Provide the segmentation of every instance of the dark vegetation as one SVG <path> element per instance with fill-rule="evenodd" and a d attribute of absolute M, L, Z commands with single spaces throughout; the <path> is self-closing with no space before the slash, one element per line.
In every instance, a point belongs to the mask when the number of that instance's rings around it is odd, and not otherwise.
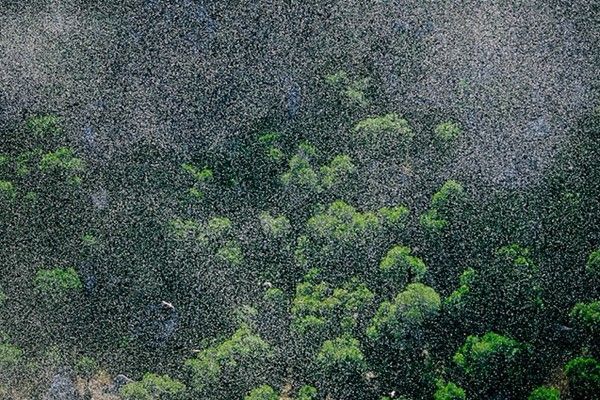
<path fill-rule="evenodd" d="M 569 124 L 567 138 L 538 177 L 523 185 L 496 185 L 473 170 L 452 170 L 471 139 L 460 109 L 400 105 L 390 101 L 385 79 L 370 67 L 377 50 L 404 56 L 402 69 L 418 71 L 422 43 L 406 31 L 397 41 L 373 40 L 363 60 L 351 52 L 355 38 L 341 35 L 336 47 L 311 37 L 315 61 L 300 72 L 313 78 L 303 88 L 302 108 L 289 99 L 242 124 L 232 105 L 207 102 L 204 117 L 214 126 L 227 125 L 231 131 L 215 145 L 210 136 L 189 138 L 188 148 L 148 135 L 112 150 L 110 157 L 98 154 L 98 146 L 76 133 L 70 111 L 55 112 L 42 105 L 2 120 L 0 134 L 0 398 L 44 397 L 55 373 L 78 378 L 83 396 L 92 397 L 92 385 L 103 374 L 131 377 L 115 394 L 126 400 L 208 399 L 212 400 L 489 399 L 595 399 L 600 392 L 600 111 L 592 106 Z M 230 39 L 216 37 L 208 51 L 252 62 L 243 47 L 223 49 Z M 234 25 L 216 5 L 223 31 Z M 186 87 L 186 95 L 207 91 L 206 87 Z M 223 78 L 222 87 L 242 85 Z M 198 121 L 198 132 L 209 125 Z"/>

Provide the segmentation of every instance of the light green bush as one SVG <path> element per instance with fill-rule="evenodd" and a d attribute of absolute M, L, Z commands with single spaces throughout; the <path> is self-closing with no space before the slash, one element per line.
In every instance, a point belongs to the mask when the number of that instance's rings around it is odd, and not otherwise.
<path fill-rule="evenodd" d="M 177 380 L 173 379 L 166 375 L 160 375 L 148 373 L 143 376 L 142 381 L 132 382 L 127 384 L 120 389 L 120 393 L 124 400 L 173 400 L 182 399 L 186 388 L 184 384 Z"/>

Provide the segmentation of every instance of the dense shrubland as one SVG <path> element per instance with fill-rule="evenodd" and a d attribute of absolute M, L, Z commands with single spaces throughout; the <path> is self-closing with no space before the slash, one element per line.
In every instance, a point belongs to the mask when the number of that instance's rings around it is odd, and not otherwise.
<path fill-rule="evenodd" d="M 349 123 L 349 135 L 360 135 L 332 155 L 306 140 L 290 147 L 283 132 L 258 132 L 252 161 L 226 173 L 219 170 L 219 160 L 209 156 L 182 160 L 150 144 L 126 150 L 119 163 L 91 171 L 77 144 L 66 141 L 58 116 L 33 116 L 6 129 L 2 157 L 2 239 L 4 250 L 1 284 L 2 332 L 0 355 L 3 396 L 40 395 L 56 367 L 67 368 L 86 387 L 103 370 L 133 377 L 118 392 L 125 399 L 275 399 L 280 397 L 300 399 L 403 398 L 463 399 L 468 398 L 591 399 L 600 389 L 598 342 L 598 167 L 596 163 L 600 117 L 593 113 L 572 129 L 574 141 L 539 184 L 517 190 L 495 188 L 492 192 L 453 179 L 424 181 L 411 169 L 419 149 L 409 144 L 413 136 L 446 143 L 436 151 L 446 153 L 464 134 L 455 122 L 443 122 L 419 131 L 393 113 Z M 374 162 L 395 162 L 408 178 L 406 194 L 389 201 L 372 200 L 368 185 Z M 102 174 L 110 199 L 104 204 L 93 204 L 92 174 Z M 412 190 L 429 193 L 429 200 L 410 195 Z"/>
<path fill-rule="evenodd" d="M 180 71 L 176 84 L 153 98 L 163 115 L 147 123 L 185 141 L 185 149 L 144 131 L 132 142 L 111 131 L 139 128 L 140 122 L 106 113 L 107 121 L 89 120 L 114 143 L 100 145 L 81 134 L 69 111 L 44 105 L 0 120 L 0 399 L 41 399 L 57 381 L 69 381 L 84 398 L 137 400 L 238 399 L 251 400 L 532 399 L 592 400 L 600 391 L 600 110 L 588 112 L 569 126 L 568 136 L 537 178 L 516 184 L 498 184 L 479 174 L 478 165 L 458 169 L 476 135 L 461 104 L 448 109 L 396 101 L 389 87 L 392 81 L 375 62 L 381 53 L 389 56 L 399 75 L 397 86 L 403 94 L 419 74 L 422 58 L 418 27 L 388 25 L 379 7 L 365 16 L 374 32 L 359 38 L 356 30 L 338 26 L 360 7 L 337 10 L 339 20 L 304 42 L 304 19 L 320 27 L 319 6 L 292 2 L 291 8 L 304 16 L 288 31 L 279 26 L 275 49 L 290 43 L 311 49 L 311 62 L 298 67 L 295 74 L 306 79 L 301 98 L 283 100 L 264 87 L 268 70 L 251 70 L 263 79 L 216 74 L 204 86 Z M 250 37 L 227 37 L 239 31 L 225 1 L 215 6 L 220 26 L 205 15 L 208 60 L 189 75 L 204 77 L 235 59 L 240 69 L 270 60 L 274 52 L 261 40 L 258 53 Z M 129 42 L 143 23 L 116 12 L 109 24 L 133 49 L 115 53 L 113 79 L 119 78 L 119 65 L 130 65 L 128 54 L 168 75 L 153 57 L 155 47 L 180 49 L 181 32 L 163 27 L 148 28 L 138 49 Z M 181 111 L 170 96 L 175 92 L 194 99 L 190 125 L 169 125 Z M 112 105 L 127 101 L 127 89 L 110 91 Z M 266 38 L 271 25 L 252 25 L 256 37 Z M 121 9 L 113 1 L 95 10 L 100 15 Z M 143 18 L 158 18 L 161 14 L 149 11 Z"/>

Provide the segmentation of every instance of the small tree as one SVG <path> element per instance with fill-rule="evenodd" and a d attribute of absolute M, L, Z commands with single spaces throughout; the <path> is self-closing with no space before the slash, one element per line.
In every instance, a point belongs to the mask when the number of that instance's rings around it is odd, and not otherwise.
<path fill-rule="evenodd" d="M 456 123 L 451 121 L 447 121 L 439 124 L 435 127 L 434 132 L 437 139 L 444 142 L 449 142 L 454 140 L 458 138 L 462 133 L 460 126 Z"/>
<path fill-rule="evenodd" d="M 16 366 L 23 355 L 23 351 L 18 347 L 11 344 L 7 342 L 2 342 L 4 343 L 0 343 L 0 368 L 4 371 L 9 370 L 13 367 Z"/>
<path fill-rule="evenodd" d="M 595 279 L 600 279 L 600 249 L 595 251 L 590 254 L 586 265 L 586 272 L 592 277 L 597 278 Z"/>
<path fill-rule="evenodd" d="M 142 381 L 128 383 L 120 389 L 120 393 L 124 400 L 173 400 L 182 399 L 186 388 L 184 384 L 177 380 L 175 380 L 166 375 L 160 375 L 148 373 L 143 376 Z"/>
<path fill-rule="evenodd" d="M 464 390 L 455 384 L 451 382 L 445 384 L 442 382 L 438 382 L 437 389 L 434 395 L 434 400 L 466 400 L 466 394 Z"/>
<path fill-rule="evenodd" d="M 279 396 L 271 386 L 267 385 L 263 385 L 254 389 L 244 397 L 244 400 L 279 400 Z"/>
<path fill-rule="evenodd" d="M 323 273 L 329 277 L 345 279 L 354 274 L 354 268 L 358 268 L 369 254 L 368 249 L 373 246 L 376 238 L 383 230 L 381 219 L 376 213 L 368 211 L 360 212 L 346 202 L 339 200 L 330 204 L 327 208 L 309 218 L 307 222 L 307 234 L 305 247 L 301 249 L 313 265 L 318 265 Z"/>
<path fill-rule="evenodd" d="M 352 279 L 337 288 L 332 288 L 325 282 L 319 282 L 317 271 L 313 269 L 297 287 L 291 310 L 292 318 L 292 331 L 295 345 L 296 359 L 299 366 L 310 362 L 326 338 L 356 334 L 364 329 L 359 317 L 368 307 L 371 303 L 374 295 L 363 283 L 356 279 Z M 306 368 L 302 367 L 297 371 L 301 378 L 307 375 Z"/>
<path fill-rule="evenodd" d="M 397 290 L 405 287 L 408 283 L 417 282 L 423 279 L 427 271 L 427 267 L 421 258 L 411 255 L 412 250 L 406 246 L 401 246 L 397 245 L 390 249 L 380 263 L 380 270 L 382 274 L 384 285 L 393 290 Z"/>
<path fill-rule="evenodd" d="M 581 329 L 593 337 L 600 334 L 600 300 L 588 303 L 578 303 L 571 309 L 570 316 L 574 323 Z"/>
<path fill-rule="evenodd" d="M 569 388 L 569 393 L 574 400 L 585 400 L 592 399 L 600 393 L 600 364 L 595 358 L 589 357 L 577 357 L 568 362 L 564 369 L 565 375 L 567 376 Z"/>
<path fill-rule="evenodd" d="M 448 180 L 442 186 L 432 197 L 431 204 L 428 211 L 421 215 L 420 221 L 422 226 L 426 229 L 435 233 L 439 233 L 445 229 L 449 224 L 455 220 L 459 213 L 463 212 L 464 203 L 466 199 L 466 195 L 462 184 L 454 180 Z"/>
<path fill-rule="evenodd" d="M 369 152 L 362 154 L 360 158 L 365 159 L 374 156 L 396 156 L 405 152 L 412 141 L 414 134 L 407 120 L 394 113 L 389 113 L 384 115 L 367 118 L 358 122 L 353 129 L 354 134 L 361 146 L 366 148 Z"/>
<path fill-rule="evenodd" d="M 557 388 L 545 386 L 541 386 L 533 390 L 529 396 L 528 395 L 528 400 L 560 400 L 560 392 Z"/>
<path fill-rule="evenodd" d="M 48 270 L 39 270 L 36 275 L 35 280 L 36 287 L 45 295 L 54 297 L 56 296 L 61 298 L 71 292 L 75 292 L 82 289 L 82 283 L 77 273 L 74 268 L 55 268 Z"/>
<path fill-rule="evenodd" d="M 197 357 L 186 361 L 186 365 L 190 371 L 192 388 L 198 397 L 216 399 L 228 399 L 236 396 L 236 393 L 246 393 L 254 387 L 270 379 L 269 372 L 271 368 L 269 364 L 274 356 L 270 345 L 252 331 L 247 324 L 242 324 L 230 338 L 214 346 L 208 348 L 198 353 Z"/>
<path fill-rule="evenodd" d="M 97 361 L 90 357 L 84 356 L 77 361 L 75 366 L 75 370 L 78 376 L 85 380 L 85 390 L 87 398 L 91 399 L 92 397 L 91 391 L 89 385 L 92 378 L 98 371 L 99 367 Z"/>
<path fill-rule="evenodd" d="M 419 337 L 426 324 L 438 315 L 441 304 L 440 296 L 431 288 L 420 283 L 413 283 L 408 285 L 404 291 L 397 295 L 392 302 L 385 302 L 381 304 L 377 312 L 373 318 L 367 330 L 367 336 L 373 340 L 387 339 L 396 347 L 400 349 L 406 348 L 408 344 L 406 339 L 410 338 L 415 339 Z"/>
<path fill-rule="evenodd" d="M 335 399 L 349 399 L 358 397 L 362 386 L 362 374 L 366 371 L 367 365 L 365 358 L 360 348 L 360 344 L 358 340 L 350 336 L 344 336 L 331 340 L 325 341 L 322 346 L 316 357 L 316 361 L 320 385 L 325 393 L 330 393 Z"/>
<path fill-rule="evenodd" d="M 46 114 L 44 115 L 40 115 L 29 118 L 26 122 L 26 130 L 37 138 L 41 138 L 51 136 L 55 136 L 60 134 L 64 131 L 61 126 L 61 120 L 58 116 L 51 114 Z"/>
<path fill-rule="evenodd" d="M 513 339 L 490 331 L 481 337 L 477 336 L 469 336 L 463 345 L 456 353 L 453 359 L 463 372 L 479 395 L 488 395 L 499 392 L 517 384 L 522 375 L 521 369 L 526 346 Z"/>
<path fill-rule="evenodd" d="M 316 400 L 318 392 L 316 388 L 312 386 L 308 385 L 304 385 L 299 389 L 298 394 L 296 398 L 296 400 Z"/>
<path fill-rule="evenodd" d="M 268 238 L 273 239 L 279 238 L 288 235 L 291 230 L 291 225 L 289 219 L 282 215 L 276 216 L 272 216 L 268 213 L 264 212 L 260 214 L 260 224 L 263 232 Z"/>

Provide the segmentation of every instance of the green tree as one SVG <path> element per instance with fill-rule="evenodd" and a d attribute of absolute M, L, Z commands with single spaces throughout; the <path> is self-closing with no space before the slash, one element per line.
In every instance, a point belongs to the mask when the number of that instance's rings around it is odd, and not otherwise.
<path fill-rule="evenodd" d="M 434 395 L 434 400 L 466 400 L 466 394 L 464 390 L 452 382 L 445 383 L 439 382 L 437 386 L 437 389 Z"/>
<path fill-rule="evenodd" d="M 424 277 L 427 271 L 427 267 L 421 258 L 411 255 L 412 251 L 409 247 L 396 245 L 390 249 L 380 263 L 380 270 L 382 274 L 383 284 L 388 287 L 390 291 L 396 291 L 401 288 L 404 288 L 408 283 L 421 281 Z"/>
<path fill-rule="evenodd" d="M 173 379 L 166 375 L 160 375 L 148 373 L 143 376 L 142 381 L 131 382 L 123 386 L 120 390 L 121 396 L 126 400 L 173 400 L 182 399 L 186 388 L 184 384 L 179 381 Z"/>
<path fill-rule="evenodd" d="M 49 114 L 42 114 L 29 118 L 26 122 L 26 128 L 28 132 L 38 138 L 41 138 L 49 136 L 54 136 L 62 134 L 63 130 L 61 124 L 61 119 L 57 115 Z"/>
<path fill-rule="evenodd" d="M 569 361 L 566 365 L 564 369 L 565 374 L 567 377 L 569 388 L 569 393 L 574 400 L 580 400 L 593 399 L 600 391 L 600 364 L 595 358 L 589 357 L 578 357 Z"/>
<path fill-rule="evenodd" d="M 271 386 L 267 385 L 263 385 L 254 389 L 247 394 L 244 398 L 244 400 L 279 400 L 279 396 Z"/>
<path fill-rule="evenodd" d="M 457 139 L 462 133 L 460 126 L 456 123 L 451 121 L 447 121 L 439 124 L 435 126 L 434 132 L 438 140 L 445 142 L 449 142 Z"/>
<path fill-rule="evenodd" d="M 236 396 L 236 393 L 245 393 L 260 384 L 274 378 L 269 376 L 270 366 L 274 356 L 272 347 L 252 331 L 248 325 L 242 324 L 233 334 L 230 338 L 214 346 L 202 350 L 195 358 L 187 360 L 185 364 L 189 368 L 191 379 L 191 387 L 197 396 L 215 399 L 228 399 Z"/>
<path fill-rule="evenodd" d="M 591 253 L 588 258 L 586 265 L 586 272 L 589 276 L 594 282 L 600 282 L 600 249 Z"/>
<path fill-rule="evenodd" d="M 4 372 L 11 369 L 9 368 L 16 366 L 19 361 L 23 355 L 23 351 L 18 347 L 14 345 L 7 342 L 2 342 L 4 343 L 0 343 L 0 366 Z"/>
<path fill-rule="evenodd" d="M 484 396 L 502 392 L 502 390 L 520 388 L 519 383 L 523 373 L 523 368 L 527 347 L 514 339 L 491 332 L 489 332 L 482 336 L 469 336 L 454 356 L 453 360 L 459 367 L 468 379 L 475 392 L 479 396 Z"/>
<path fill-rule="evenodd" d="M 496 258 L 490 269 L 486 271 L 486 276 L 480 275 L 484 284 L 490 285 L 490 297 L 484 300 L 486 304 L 495 304 L 491 318 L 494 327 L 509 332 L 517 337 L 530 337 L 538 330 L 543 306 L 542 292 L 539 267 L 531 258 L 529 250 L 517 244 L 512 244 L 502 247 L 496 251 Z"/>
<path fill-rule="evenodd" d="M 545 386 L 541 386 L 533 390 L 529 396 L 528 395 L 528 400 L 560 400 L 560 392 L 557 388 Z"/>
<path fill-rule="evenodd" d="M 327 278 L 337 282 L 343 281 L 354 275 L 363 277 L 373 271 L 364 266 L 377 265 L 383 246 L 388 246 L 388 241 L 393 240 L 404 227 L 408 210 L 403 206 L 391 207 L 384 208 L 378 211 L 360 211 L 343 201 L 339 200 L 333 202 L 326 208 L 319 211 L 309 218 L 306 224 L 306 234 L 299 237 L 295 255 L 298 264 L 302 266 L 310 266 L 318 267 Z"/>
<path fill-rule="evenodd" d="M 323 337 L 332 335 L 338 335 L 344 332 L 353 332 L 357 325 L 356 316 L 361 314 L 371 302 L 374 296 L 367 286 L 356 279 L 352 279 L 340 287 L 333 289 L 325 282 L 316 283 L 319 275 L 317 270 L 311 270 L 305 277 L 305 281 L 298 285 L 291 309 L 292 319 L 292 328 L 306 339 L 306 344 L 311 343 L 318 346 Z"/>
<path fill-rule="evenodd" d="M 370 151 L 366 152 L 361 151 L 360 159 L 365 159 L 376 156 L 397 156 L 400 154 L 405 154 L 414 136 L 414 133 L 407 120 L 394 113 L 389 113 L 384 115 L 366 118 L 358 122 L 353 129 L 353 133 L 357 139 L 357 143 L 365 147 Z"/>
<path fill-rule="evenodd" d="M 260 221 L 261 227 L 264 233 L 270 238 L 277 238 L 288 235 L 291 230 L 291 225 L 289 219 L 284 216 L 285 215 L 280 215 L 275 217 L 270 215 L 269 213 L 264 212 L 260 214 Z"/>
<path fill-rule="evenodd" d="M 380 340 L 386 338 L 394 343 L 400 348 L 404 348 L 409 344 L 405 342 L 408 337 L 417 338 L 428 323 L 434 319 L 439 313 L 441 305 L 440 297 L 434 289 L 420 283 L 412 283 L 407 286 L 405 290 L 397 295 L 392 302 L 385 301 L 380 306 L 377 312 L 371 321 L 367 331 L 367 336 L 374 340 Z"/>
<path fill-rule="evenodd" d="M 570 316 L 574 323 L 586 332 L 591 334 L 594 337 L 600 334 L 600 301 L 595 301 L 588 303 L 578 303 L 571 309 Z"/>
<path fill-rule="evenodd" d="M 298 153 L 290 158 L 288 165 L 288 171 L 281 176 L 281 182 L 287 186 L 293 185 L 306 190 L 313 191 L 317 191 L 319 187 L 319 176 L 312 165 L 316 157 L 316 149 L 311 145 L 306 143 L 299 146 Z"/>
<path fill-rule="evenodd" d="M 420 219 L 421 225 L 429 231 L 439 233 L 451 223 L 455 221 L 457 216 L 464 211 L 464 203 L 466 199 L 466 195 L 462 184 L 454 180 L 448 180 L 442 186 L 432 197 L 429 210 L 423 214 Z"/>
<path fill-rule="evenodd" d="M 297 395 L 296 400 L 316 400 L 317 398 L 318 391 L 315 387 L 308 385 L 304 385 L 298 390 L 298 394 Z"/>
<path fill-rule="evenodd" d="M 35 278 L 36 287 L 45 295 L 62 297 L 72 291 L 76 292 L 82 289 L 82 283 L 77 273 L 74 268 L 56 268 L 48 270 L 39 270 Z"/>
<path fill-rule="evenodd" d="M 351 157 L 346 154 L 340 154 L 335 156 L 330 162 L 318 167 L 318 158 L 316 148 L 307 143 L 303 143 L 299 146 L 297 154 L 291 157 L 288 163 L 288 169 L 281 177 L 281 181 L 285 186 L 289 187 L 293 186 L 309 193 L 315 194 L 335 191 L 336 194 L 341 194 L 340 189 L 343 189 L 343 184 L 347 183 L 356 169 Z"/>
<path fill-rule="evenodd" d="M 328 393 L 333 397 L 341 400 L 355 398 L 361 389 L 362 383 L 362 374 L 367 370 L 367 364 L 358 340 L 350 336 L 342 336 L 335 339 L 325 341 L 315 358 L 319 385 L 322 389 L 323 393 Z"/>

